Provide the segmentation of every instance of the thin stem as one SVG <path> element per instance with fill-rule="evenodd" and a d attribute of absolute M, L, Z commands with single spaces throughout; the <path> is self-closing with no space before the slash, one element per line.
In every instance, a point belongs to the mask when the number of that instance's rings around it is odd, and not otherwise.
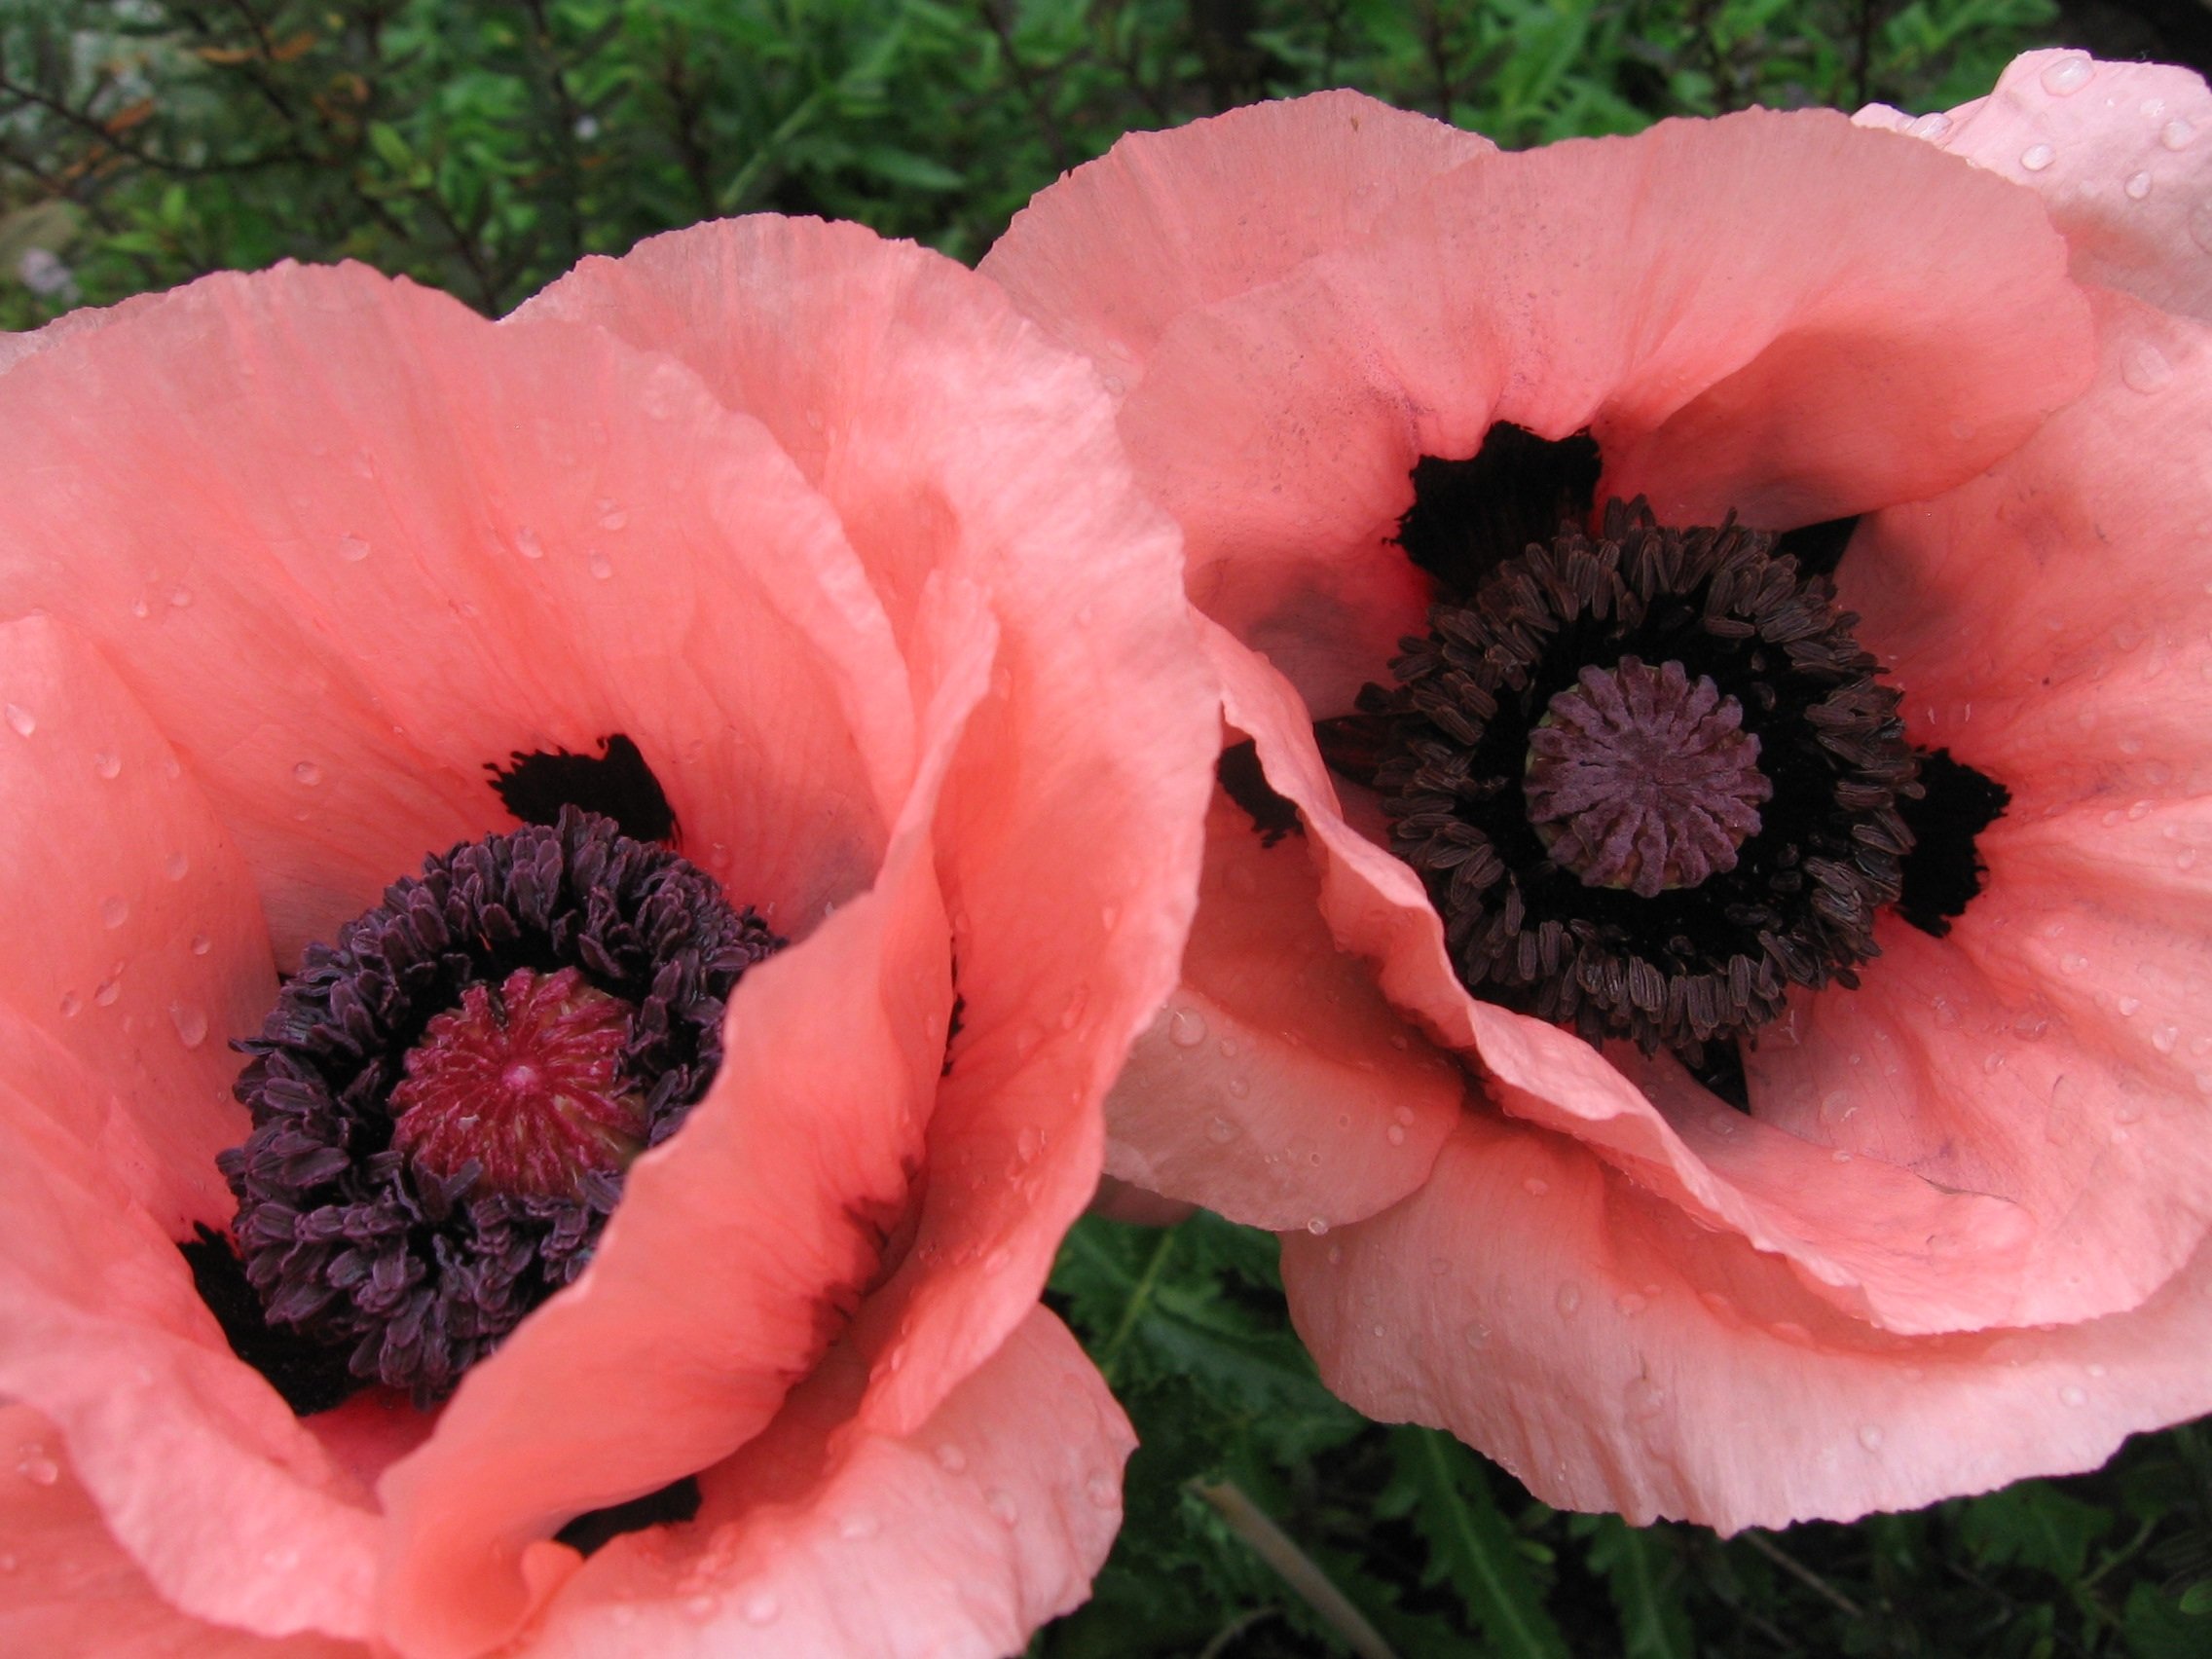
<path fill-rule="evenodd" d="M 1323 1622 L 1362 1659 L 1397 1659 L 1391 1647 L 1311 1559 L 1231 1480 L 1214 1483 L 1193 1481 L 1188 1488 L 1218 1513 L 1226 1525 L 1297 1593 Z"/>
<path fill-rule="evenodd" d="M 1854 1619 L 1862 1619 L 1867 1616 L 1861 1606 L 1812 1570 L 1788 1556 L 1761 1532 L 1747 1530 L 1739 1535 L 1743 1541 Z"/>
<path fill-rule="evenodd" d="M 1145 1267 L 1130 1294 L 1115 1329 L 1094 1356 L 1094 1361 L 1110 1384 L 1116 1380 L 1115 1363 L 1150 1304 L 1175 1243 L 1175 1229 L 1162 1231 Z"/>

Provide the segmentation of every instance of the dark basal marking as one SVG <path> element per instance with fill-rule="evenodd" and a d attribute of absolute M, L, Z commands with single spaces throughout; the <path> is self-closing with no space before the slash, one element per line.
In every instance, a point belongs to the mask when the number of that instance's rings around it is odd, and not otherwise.
<path fill-rule="evenodd" d="M 681 846 L 680 825 L 663 790 L 633 739 L 619 732 L 601 739 L 602 756 L 574 755 L 564 748 L 549 752 L 514 752 L 507 766 L 486 761 L 493 788 L 512 816 L 523 823 L 549 826 L 557 823 L 565 806 L 612 820 L 622 834 L 639 841 Z"/>
<path fill-rule="evenodd" d="M 196 1290 L 216 1320 L 233 1353 L 270 1382 L 296 1416 L 306 1417 L 336 1408 L 363 1384 L 350 1373 L 346 1351 L 320 1345 L 285 1327 L 269 1324 L 260 1298 L 246 1278 L 244 1267 L 227 1237 L 203 1224 L 196 1226 L 197 1238 L 177 1244 L 192 1273 Z"/>
<path fill-rule="evenodd" d="M 1413 468 L 1414 503 L 1400 519 L 1397 539 L 1413 563 L 1436 577 L 1439 598 L 1463 602 L 1502 562 L 1521 555 L 1531 545 L 1548 544 L 1565 525 L 1580 530 L 1588 524 L 1602 468 L 1600 448 L 1587 429 L 1561 440 L 1545 440 L 1523 427 L 1502 422 L 1491 426 L 1477 455 L 1457 461 L 1423 456 Z"/>
<path fill-rule="evenodd" d="M 1977 835 L 2006 811 L 2011 798 L 2009 791 L 1970 765 L 1957 761 L 1946 749 L 1920 755 L 1921 799 L 1902 803 L 1901 814 L 1915 840 L 1902 865 L 1900 893 L 1896 907 L 1902 920 L 1940 940 L 1982 889 L 1988 872 L 1977 849 Z"/>
<path fill-rule="evenodd" d="M 696 1518 L 702 1503 L 702 1492 L 695 1477 L 687 1476 L 633 1500 L 580 1514 L 555 1532 L 555 1539 L 589 1557 L 618 1536 L 663 1525 L 688 1522 Z"/>
<path fill-rule="evenodd" d="M 387 888 L 384 902 L 342 929 L 334 945 L 313 944 L 257 1036 L 238 1046 L 251 1057 L 234 1088 L 254 1123 L 245 1143 L 216 1159 L 240 1204 L 235 1233 L 247 1278 L 269 1319 L 333 1350 L 355 1377 L 412 1390 L 420 1404 L 441 1398 L 533 1309 L 581 1272 L 622 1190 L 626 1132 L 569 1165 L 571 1182 L 531 1176 L 512 1137 L 524 1113 L 569 1112 L 567 1089 L 611 1088 L 637 1116 L 635 1143 L 655 1146 L 675 1132 L 719 1068 L 725 1003 L 743 972 L 783 945 L 751 909 L 732 906 L 716 880 L 665 848 L 620 834 L 609 821 L 568 808 L 554 827 L 530 827 L 459 846 Z M 535 981 L 530 1029 L 510 1028 L 521 1047 L 485 1074 L 481 1155 L 467 1156 L 468 1105 L 449 1098 L 451 1075 L 421 1103 L 433 1114 L 414 1145 L 396 1129 L 411 1061 L 467 1037 L 440 1021 L 498 1022 Z M 610 1054 L 601 1016 L 608 1003 L 622 1005 Z"/>
<path fill-rule="evenodd" d="M 1225 793 L 1251 818 L 1265 847 L 1272 847 L 1288 834 L 1306 832 L 1296 805 L 1270 786 L 1257 756 L 1256 743 L 1248 740 L 1224 749 L 1217 763 L 1217 778 Z"/>
<path fill-rule="evenodd" d="M 1861 520 L 1860 514 L 1808 525 L 1781 533 L 1777 538 L 1776 556 L 1795 558 L 1800 574 L 1807 576 L 1832 576 Z"/>

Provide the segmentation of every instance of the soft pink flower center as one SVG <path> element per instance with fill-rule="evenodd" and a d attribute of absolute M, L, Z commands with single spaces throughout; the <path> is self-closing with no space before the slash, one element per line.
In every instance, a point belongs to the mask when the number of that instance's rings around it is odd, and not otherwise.
<path fill-rule="evenodd" d="M 1757 805 L 1772 796 L 1772 786 L 1758 768 L 1759 740 L 1742 729 L 1742 707 L 1705 675 L 1692 682 L 1678 661 L 1652 668 L 1628 655 L 1611 670 L 1584 666 L 1575 684 L 1551 697 L 1546 717 L 1531 732 L 1523 786 L 1530 819 L 1553 862 L 1576 874 L 1586 886 L 1626 888 L 1647 899 L 1669 889 L 1690 888 L 1736 866 L 1738 848 L 1761 827 Z"/>
<path fill-rule="evenodd" d="M 463 990 L 461 1007 L 435 1016 L 404 1059 L 405 1078 L 390 1094 L 395 1116 L 392 1144 L 424 1176 L 448 1180 L 472 1160 L 481 1164 L 483 1188 L 514 1196 L 574 1198 L 588 1173 L 617 1174 L 645 1144 L 650 1121 L 644 1096 L 619 1081 L 619 1061 L 630 1029 L 630 1005 L 590 986 L 572 967 L 542 976 L 527 968 L 513 971 L 497 989 L 481 981 Z"/>

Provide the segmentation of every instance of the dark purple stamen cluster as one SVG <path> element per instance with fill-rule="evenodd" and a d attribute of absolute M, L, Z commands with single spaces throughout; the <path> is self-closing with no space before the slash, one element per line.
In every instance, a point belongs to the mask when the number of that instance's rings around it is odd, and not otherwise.
<path fill-rule="evenodd" d="M 240 1046 L 252 1057 L 235 1088 L 255 1125 L 245 1143 L 217 1160 L 239 1202 L 236 1242 L 271 1323 L 346 1351 L 352 1376 L 409 1389 L 424 1403 L 448 1392 L 532 1308 L 581 1272 L 623 1185 L 620 1168 L 582 1167 L 570 1192 L 501 1191 L 476 1160 L 440 1174 L 394 1145 L 394 1089 L 434 1018 L 461 1007 L 471 988 L 509 986 L 518 971 L 572 977 L 630 1010 L 616 1070 L 643 1105 L 646 1146 L 673 1134 L 719 1067 L 724 1004 L 743 972 L 783 945 L 751 908 L 733 908 L 715 880 L 671 851 L 622 835 L 611 821 L 568 807 L 553 825 L 529 827 L 457 847 L 387 889 L 384 903 L 346 926 L 334 946 L 313 945 L 258 1036 Z"/>
<path fill-rule="evenodd" d="M 1612 502 L 1597 539 L 1572 529 L 1495 567 L 1463 603 L 1438 603 L 1426 638 L 1406 641 L 1394 691 L 1369 687 L 1361 708 L 1392 721 L 1395 753 L 1375 775 L 1398 852 L 1425 877 L 1461 979 L 1479 994 L 1574 1026 L 1593 1041 L 1616 1035 L 1697 1058 L 1708 1042 L 1748 1032 L 1780 1013 L 1788 984 L 1857 983 L 1852 965 L 1874 956 L 1874 911 L 1899 896 L 1899 861 L 1913 845 L 1898 802 L 1918 793 L 1915 758 L 1904 738 L 1897 691 L 1877 683 L 1875 659 L 1860 648 L 1825 576 L 1805 577 L 1770 535 L 1734 525 L 1679 531 L 1658 526 L 1641 503 Z M 1652 794 L 1650 812 L 1695 809 L 1743 832 L 1733 858 L 1678 859 L 1659 882 L 1636 880 L 1637 859 L 1624 855 L 1614 875 L 1588 882 L 1574 869 L 1598 855 L 1555 859 L 1557 802 L 1530 801 L 1532 748 L 1546 791 L 1562 792 L 1544 757 L 1562 742 L 1532 738 L 1555 705 L 1593 667 L 1616 676 L 1625 662 L 1663 665 L 1687 687 L 1706 683 L 1739 709 L 1743 738 L 1729 763 L 1755 764 L 1758 779 Z M 1683 822 L 1650 830 L 1654 848 L 1684 845 L 1702 827 Z M 1749 810 L 1731 817 L 1714 803 L 1729 793 Z"/>

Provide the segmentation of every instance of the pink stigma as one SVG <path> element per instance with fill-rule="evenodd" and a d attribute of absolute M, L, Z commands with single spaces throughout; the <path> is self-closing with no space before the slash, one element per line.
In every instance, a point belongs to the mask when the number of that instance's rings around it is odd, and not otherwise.
<path fill-rule="evenodd" d="M 482 1190 L 521 1197 L 575 1198 L 587 1173 L 617 1174 L 645 1144 L 649 1119 L 644 1098 L 618 1079 L 620 1056 L 629 1034 L 631 1006 L 589 985 L 572 967 L 543 977 L 527 968 L 513 971 L 497 990 L 479 981 L 462 991 L 461 1007 L 435 1016 L 404 1059 L 405 1079 L 392 1090 L 393 1145 L 423 1176 L 449 1180 L 472 1159 L 482 1166 Z"/>
<path fill-rule="evenodd" d="M 1586 665 L 1573 685 L 1551 698 L 1546 719 L 1531 732 L 1523 787 L 1530 820 L 1554 863 L 1575 873 L 1586 886 L 1623 888 L 1648 899 L 1665 890 L 1690 888 L 1736 866 L 1740 844 L 1761 828 L 1757 805 L 1772 796 L 1772 786 L 1758 768 L 1759 740 L 1741 729 L 1742 707 L 1705 676 L 1692 682 L 1680 663 L 1670 661 L 1655 670 L 1630 655 L 1610 671 Z"/>

